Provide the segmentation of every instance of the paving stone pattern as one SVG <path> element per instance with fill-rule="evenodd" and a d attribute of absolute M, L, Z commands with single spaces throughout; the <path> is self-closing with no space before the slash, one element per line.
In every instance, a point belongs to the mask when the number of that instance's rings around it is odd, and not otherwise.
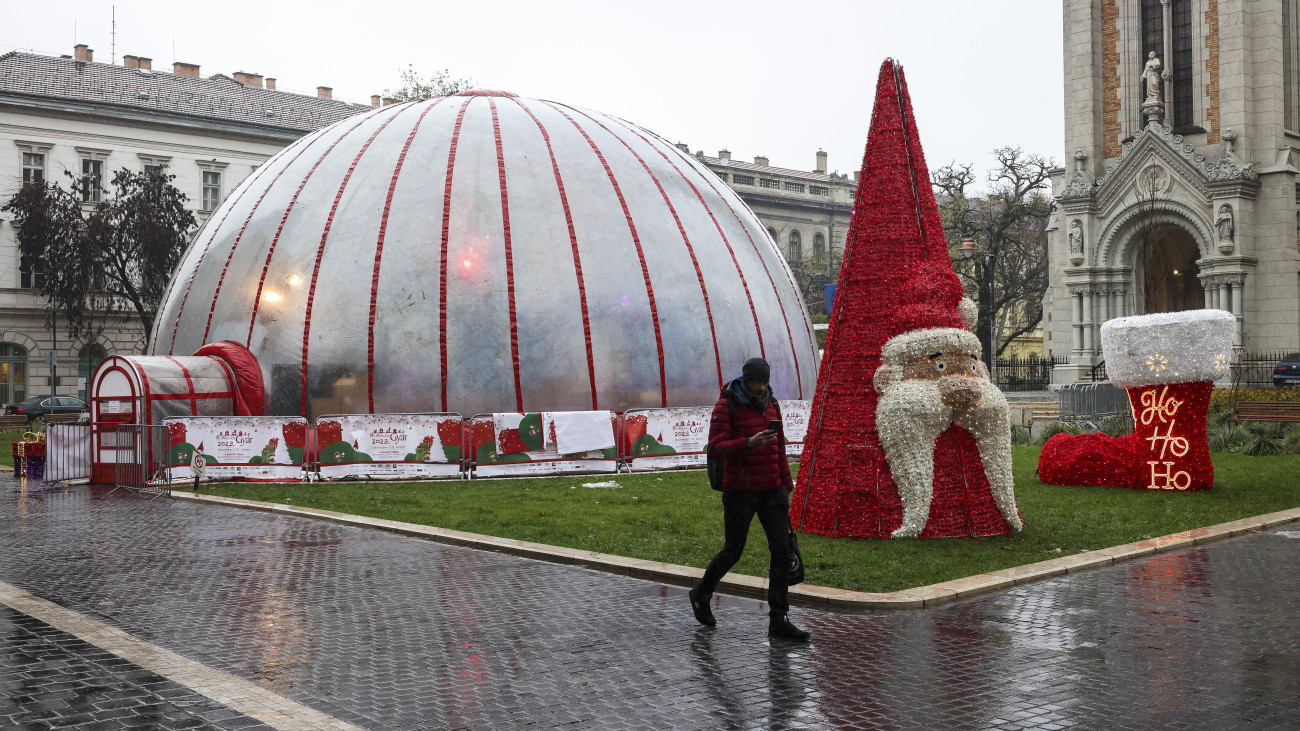
<path fill-rule="evenodd" d="M 5 482 L 0 491 L 0 580 L 356 725 L 372 729 L 545 728 L 560 726 L 609 729 L 840 728 L 1300 728 L 1300 619 L 1295 610 L 1300 584 L 1300 527 L 1292 526 L 1048 580 L 926 609 L 850 614 L 796 607 L 797 620 L 814 634 L 809 646 L 767 641 L 765 608 L 756 600 L 717 596 L 718 628 L 696 627 L 682 589 L 580 568 L 443 545 L 374 530 L 226 507 L 113 495 L 98 487 L 23 489 Z M 33 629 L 12 619 L 0 625 L 0 647 L 11 647 Z M 47 677 L 56 684 L 79 672 L 71 662 Z M 15 701 L 20 714 L 39 704 L 30 692 Z M 131 671 L 109 667 L 116 683 L 129 683 Z M 15 717 L 12 705 L 0 707 L 0 724 Z M 70 652 L 51 641 L 50 658 Z"/>
<path fill-rule="evenodd" d="M 189 729 L 193 728 L 268 729 L 267 726 L 147 670 L 142 669 L 84 641 L 9 608 L 0 605 L 0 729 L 44 729 L 54 727 L 85 729 Z"/>

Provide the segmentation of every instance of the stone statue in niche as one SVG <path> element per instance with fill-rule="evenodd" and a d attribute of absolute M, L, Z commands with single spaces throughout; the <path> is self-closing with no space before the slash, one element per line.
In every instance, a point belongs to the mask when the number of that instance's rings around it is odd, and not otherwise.
<path fill-rule="evenodd" d="M 1145 103 L 1160 103 L 1162 92 L 1161 86 L 1162 80 L 1170 76 L 1167 70 L 1162 71 L 1162 63 L 1153 50 L 1149 55 L 1140 78 L 1145 82 Z"/>
<path fill-rule="evenodd" d="M 1070 259 L 1072 264 L 1076 266 L 1082 264 L 1083 260 L 1084 247 L 1082 223 L 1080 219 L 1075 219 L 1070 224 L 1067 237 Z"/>
<path fill-rule="evenodd" d="M 1217 233 L 1219 251 L 1223 254 L 1229 254 L 1235 249 L 1234 236 L 1235 223 L 1232 209 L 1229 204 L 1222 204 L 1219 209 L 1215 222 Z"/>

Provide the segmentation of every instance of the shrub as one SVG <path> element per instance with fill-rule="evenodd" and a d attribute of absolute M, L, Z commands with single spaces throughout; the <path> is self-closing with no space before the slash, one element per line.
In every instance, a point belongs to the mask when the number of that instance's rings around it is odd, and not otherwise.
<path fill-rule="evenodd" d="M 1112 437 L 1122 437 L 1133 433 L 1134 429 L 1134 425 L 1131 412 L 1125 412 L 1120 414 L 1108 417 L 1102 422 L 1100 431 L 1105 434 Z"/>
<path fill-rule="evenodd" d="M 1300 402 L 1300 387 L 1273 388 L 1261 387 L 1243 387 L 1235 391 L 1231 388 L 1217 388 L 1212 392 L 1208 411 L 1212 414 L 1226 411 L 1231 412 L 1235 407 L 1236 401 Z"/>
<path fill-rule="evenodd" d="M 1029 429 L 1025 427 L 1014 424 L 1011 428 L 1011 440 L 1013 445 L 1029 445 L 1033 444 L 1033 437 Z"/>
<path fill-rule="evenodd" d="M 1045 425 L 1036 442 L 1037 445 L 1042 446 L 1053 436 L 1060 433 L 1064 433 L 1074 435 L 1082 434 L 1081 428 L 1076 425 L 1068 423 L 1058 422 L 1052 422 Z"/>
<path fill-rule="evenodd" d="M 1209 429 L 1207 435 L 1211 452 L 1229 452 L 1234 453 L 1239 452 L 1251 438 L 1251 432 L 1241 424 L 1233 422 L 1227 422 Z"/>

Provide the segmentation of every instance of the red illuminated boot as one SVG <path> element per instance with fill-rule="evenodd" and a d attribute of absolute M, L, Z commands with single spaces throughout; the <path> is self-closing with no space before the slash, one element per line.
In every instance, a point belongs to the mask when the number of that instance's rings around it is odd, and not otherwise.
<path fill-rule="evenodd" d="M 1214 480 L 1206 432 L 1206 418 L 1214 380 L 1226 373 L 1234 322 L 1232 314 L 1219 310 L 1198 310 L 1121 318 L 1104 323 L 1101 330 L 1103 351 L 1112 383 L 1126 389 L 1134 419 L 1135 433 L 1117 439 L 1100 434 L 1076 435 L 1058 434 L 1048 441 L 1040 455 L 1038 471 L 1041 481 L 1063 485 L 1103 485 L 1162 490 L 1209 490 Z"/>

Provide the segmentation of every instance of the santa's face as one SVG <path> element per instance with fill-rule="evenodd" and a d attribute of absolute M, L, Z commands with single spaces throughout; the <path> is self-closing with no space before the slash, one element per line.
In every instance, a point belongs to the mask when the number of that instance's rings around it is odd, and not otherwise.
<path fill-rule="evenodd" d="M 982 366 L 979 360 L 969 353 L 958 351 L 946 351 L 909 358 L 903 365 L 903 378 L 912 380 L 935 381 L 938 392 L 943 403 L 955 409 L 967 410 L 980 403 L 982 390 L 979 380 Z"/>

